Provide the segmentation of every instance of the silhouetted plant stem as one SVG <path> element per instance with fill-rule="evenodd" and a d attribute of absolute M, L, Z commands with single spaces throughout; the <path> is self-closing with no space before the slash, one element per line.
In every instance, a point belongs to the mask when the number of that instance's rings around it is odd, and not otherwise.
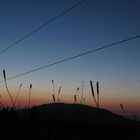
<path fill-rule="evenodd" d="M 52 79 L 53 91 L 53 95 L 52 95 L 54 103 L 56 101 L 55 98 L 55 88 L 54 81 Z"/>
<path fill-rule="evenodd" d="M 59 97 L 60 97 L 61 87 L 60 85 L 58 92 L 58 98 L 57 101 L 60 102 L 60 98 Z"/>
<path fill-rule="evenodd" d="M 21 87 L 22 87 L 22 83 L 21 83 L 18 90 L 15 100 L 15 106 L 17 101 L 20 91 Z"/>
<path fill-rule="evenodd" d="M 97 108 L 98 106 L 94 93 L 94 90 L 93 85 L 91 80 L 90 83 L 92 93 L 96 106 Z"/>
<path fill-rule="evenodd" d="M 55 103 L 55 95 L 53 93 L 52 98 L 53 96 L 53 100 Z"/>
<path fill-rule="evenodd" d="M 6 73 L 4 69 L 3 72 L 3 73 L 5 84 L 6 89 L 9 96 L 11 100 L 13 107 L 14 108 L 15 108 L 15 104 L 13 100 L 12 95 L 11 95 L 7 85 Z"/>
<path fill-rule="evenodd" d="M 75 96 L 74 94 L 74 100 L 76 104 L 77 101 L 77 96 L 79 89 L 79 87 L 77 87 L 76 92 Z"/>
<path fill-rule="evenodd" d="M 30 96 L 32 95 L 30 95 L 32 87 L 32 84 L 30 84 L 29 93 L 29 97 L 28 108 L 30 108 Z"/>
<path fill-rule="evenodd" d="M 54 81 L 52 79 L 53 91 L 54 96 L 55 94 L 55 88 Z"/>
<path fill-rule="evenodd" d="M 82 81 L 82 91 L 80 103 L 84 102 L 83 101 L 83 97 L 84 89 L 84 81 Z"/>
<path fill-rule="evenodd" d="M 96 83 L 97 91 L 97 106 L 99 109 L 99 82 Z"/>
<path fill-rule="evenodd" d="M 76 100 L 76 95 L 74 95 L 74 103 L 76 103 L 77 99 Z"/>
<path fill-rule="evenodd" d="M 129 118 L 122 104 L 120 102 L 120 106 L 123 112 L 125 117 L 128 118 Z"/>

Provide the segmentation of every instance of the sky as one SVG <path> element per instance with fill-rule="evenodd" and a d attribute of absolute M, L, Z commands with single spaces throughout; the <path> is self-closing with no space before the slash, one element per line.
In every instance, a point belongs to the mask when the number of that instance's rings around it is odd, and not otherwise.
<path fill-rule="evenodd" d="M 57 61 L 107 45 L 121 40 L 127 38 L 140 34 L 140 4 L 139 0 L 91 0 L 86 0 L 86 1 L 63 16 L 57 19 L 36 33 L 0 55 L 0 80 L 3 80 L 2 69 L 6 70 L 7 77 L 11 77 L 39 67 L 41 67 Z M 39 71 L 22 76 L 12 80 L 7 81 L 9 89 L 14 99 L 15 99 L 20 83 L 23 83 L 17 103 L 18 102 L 23 106 L 27 105 L 28 99 L 29 86 L 32 82 L 33 86 L 31 93 L 31 104 L 37 104 L 48 103 L 52 102 L 52 98 L 53 90 L 51 81 L 54 80 L 56 93 L 61 85 L 62 89 L 60 97 L 62 102 L 73 103 L 74 101 L 73 97 L 76 92 L 76 88 L 82 86 L 82 81 L 84 81 L 84 90 L 85 104 L 95 106 L 95 104 L 91 93 L 89 81 L 92 80 L 95 88 L 96 88 L 96 82 L 99 81 L 100 87 L 100 104 L 102 108 L 105 108 L 117 113 L 122 113 L 119 104 L 122 103 L 129 115 L 133 115 L 140 116 L 140 54 L 140 40 L 138 37 L 137 39 L 126 42 L 113 47 L 83 56 Z M 6 48 L 17 40 L 46 22 L 63 11 L 71 7 L 81 0 L 4 0 L 0 0 L 0 51 Z M 6 105 L 10 105 L 11 102 L 5 88 L 4 82 L 0 85 L 1 102 Z M 78 94 L 79 101 L 81 97 L 81 89 Z"/>

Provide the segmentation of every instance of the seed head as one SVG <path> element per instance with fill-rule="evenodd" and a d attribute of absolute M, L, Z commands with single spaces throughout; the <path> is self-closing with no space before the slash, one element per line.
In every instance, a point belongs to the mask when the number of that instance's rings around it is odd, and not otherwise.
<path fill-rule="evenodd" d="M 6 79 L 6 73 L 4 69 L 3 70 L 3 74 L 5 81 Z"/>
<path fill-rule="evenodd" d="M 32 84 L 30 84 L 30 90 L 32 88 Z"/>
<path fill-rule="evenodd" d="M 55 95 L 53 93 L 52 97 L 53 95 L 53 100 L 55 103 Z"/>
<path fill-rule="evenodd" d="M 123 106 L 124 105 L 120 104 L 120 107 L 124 110 Z"/>
<path fill-rule="evenodd" d="M 59 94 L 61 90 L 61 85 L 58 91 L 58 95 Z"/>
<path fill-rule="evenodd" d="M 97 93 L 99 96 L 99 82 L 96 83 L 97 89 Z"/>
<path fill-rule="evenodd" d="M 92 81 L 90 81 L 90 84 L 93 97 L 94 97 L 94 91 Z"/>

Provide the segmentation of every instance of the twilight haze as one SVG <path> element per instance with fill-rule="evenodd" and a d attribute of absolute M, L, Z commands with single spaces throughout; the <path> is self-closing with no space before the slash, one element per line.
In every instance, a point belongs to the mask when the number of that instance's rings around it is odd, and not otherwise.
<path fill-rule="evenodd" d="M 1 54 L 0 55 L 0 61 L 1 81 L 3 80 L 2 69 L 6 70 L 7 77 L 11 77 L 49 64 L 66 58 L 110 44 L 140 34 L 140 4 L 139 0 L 104 0 L 86 0 L 86 1 L 73 9 L 64 15 L 58 18 L 40 30 L 18 44 Z M 82 86 L 82 81 L 84 81 L 84 90 L 85 104 L 89 104 L 95 106 L 92 96 L 89 81 L 92 80 L 95 87 L 96 81 L 99 81 L 100 87 L 100 100 L 102 108 L 106 108 L 118 113 L 122 113 L 119 104 L 122 103 L 129 115 L 135 115 L 140 116 L 140 53 L 140 38 L 137 38 L 106 49 L 102 50 L 56 65 L 7 81 L 10 90 L 13 98 L 15 98 L 20 84 L 23 83 L 17 102 L 23 106 L 27 105 L 29 88 L 31 83 L 33 86 L 31 92 L 31 104 L 39 104 L 52 102 L 52 98 L 53 90 L 51 81 L 54 80 L 56 93 L 61 85 L 62 88 L 60 96 L 61 102 L 74 103 L 73 95 L 76 93 L 76 88 Z M 77 3 L 81 0 L 10 0 L 0 0 L 0 17 L 1 21 L 0 25 L 0 51 L 9 46 L 14 42 L 29 33 L 60 13 Z M 6 105 L 10 105 L 11 103 L 3 82 L 0 86 L 1 102 Z M 81 89 L 78 94 L 79 100 L 81 96 Z"/>

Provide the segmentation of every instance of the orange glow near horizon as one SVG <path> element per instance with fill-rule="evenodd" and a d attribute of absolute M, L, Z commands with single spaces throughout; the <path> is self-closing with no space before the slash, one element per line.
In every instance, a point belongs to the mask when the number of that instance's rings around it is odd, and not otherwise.
<path fill-rule="evenodd" d="M 138 114 L 140 117 L 140 110 L 139 112 L 140 104 L 139 99 L 137 98 L 127 96 L 127 98 L 125 98 L 125 94 L 120 95 L 120 94 L 122 91 L 119 93 L 119 95 L 112 90 L 109 90 L 104 88 L 104 89 L 105 90 L 101 89 L 100 100 L 100 107 L 111 111 L 120 114 L 122 114 L 122 111 L 120 107 L 120 103 L 122 103 L 123 104 L 125 109 L 128 114 Z M 53 94 L 51 86 L 46 89 L 48 89 L 47 91 L 44 87 L 44 90 L 33 85 L 33 89 L 31 91 L 31 106 L 36 105 L 46 104 L 49 103 L 53 103 L 52 94 Z M 67 89 L 63 89 L 62 87 L 62 91 L 60 95 L 60 101 L 66 103 L 74 103 L 74 99 L 75 89 L 70 89 L 70 87 L 67 87 Z M 22 87 L 22 90 L 20 91 L 19 98 L 18 98 L 16 106 L 24 107 L 28 105 L 29 91 L 29 86 L 25 87 Z M 94 99 L 93 98 L 91 92 L 89 88 L 85 86 L 84 95 L 84 96 L 86 99 L 84 103 L 84 104 L 89 105 L 95 107 Z M 1 96 L 0 100 L 4 106 L 11 106 L 12 104 L 10 99 L 6 91 L 4 85 L 1 89 Z M 12 96 L 14 100 L 17 94 L 17 87 L 14 87 L 10 86 Z M 81 90 L 80 93 L 78 95 L 78 103 L 79 103 L 81 96 Z M 57 89 L 55 95 L 57 96 Z"/>
<path fill-rule="evenodd" d="M 115 113 L 119 114 L 123 114 L 121 109 L 120 108 L 120 103 L 123 103 L 125 109 L 127 113 L 131 115 L 134 114 L 140 114 L 139 110 L 140 106 L 140 103 L 138 101 L 132 102 L 128 100 L 126 101 L 128 102 L 121 102 L 120 100 L 113 97 L 109 97 L 109 100 L 106 96 L 106 98 L 101 97 L 100 100 L 100 107 L 106 109 L 107 109 Z M 43 92 L 41 93 L 40 91 L 40 95 L 36 94 L 38 93 L 34 91 L 35 92 L 31 94 L 31 106 L 36 105 L 46 104 L 49 103 L 53 103 L 52 96 L 50 93 Z M 22 91 L 22 96 L 21 94 L 17 102 L 16 106 L 19 107 L 20 104 L 20 107 L 27 107 L 28 103 L 28 93 L 25 92 L 24 94 Z M 68 103 L 74 103 L 73 95 L 71 95 L 67 93 L 61 97 L 61 102 Z M 12 106 L 11 101 L 8 96 L 7 93 L 3 93 L 6 95 L 2 98 L 1 97 L 1 102 L 2 102 L 4 106 Z M 84 103 L 84 104 L 89 105 L 95 107 L 95 104 L 93 99 L 91 95 L 88 95 L 86 99 Z M 15 94 L 13 97 L 15 98 Z"/>

